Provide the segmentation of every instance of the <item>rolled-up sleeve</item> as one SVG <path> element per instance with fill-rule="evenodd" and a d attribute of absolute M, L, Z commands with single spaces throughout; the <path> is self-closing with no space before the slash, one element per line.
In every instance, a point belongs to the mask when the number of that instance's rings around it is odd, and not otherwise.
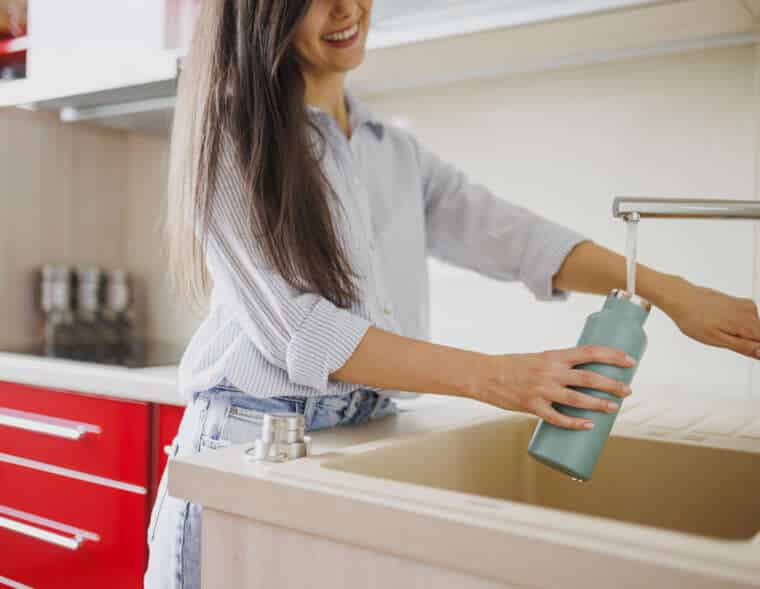
<path fill-rule="evenodd" d="M 249 198 L 244 193 L 243 179 L 239 165 L 228 144 L 223 144 L 213 204 L 209 211 L 209 228 L 206 246 L 206 263 L 217 295 L 216 300 L 227 306 L 245 334 L 268 361 L 285 370 L 292 382 L 314 388 L 324 394 L 330 374 L 342 367 L 351 356 L 372 323 L 360 315 L 339 307 L 320 295 L 296 289 L 263 259 L 263 255 L 252 236 Z"/>
<path fill-rule="evenodd" d="M 470 182 L 466 174 L 425 148 L 413 135 L 409 134 L 420 167 L 424 202 L 427 247 L 431 256 L 503 281 L 522 281 L 538 300 L 563 300 L 567 298 L 567 292 L 553 288 L 552 280 L 567 256 L 575 246 L 588 238 L 570 229 L 496 196 L 483 185 Z"/>

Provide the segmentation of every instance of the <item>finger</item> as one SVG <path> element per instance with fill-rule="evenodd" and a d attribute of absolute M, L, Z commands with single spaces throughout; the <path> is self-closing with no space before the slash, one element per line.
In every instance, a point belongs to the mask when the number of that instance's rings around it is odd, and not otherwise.
<path fill-rule="evenodd" d="M 598 363 L 609 364 L 627 368 L 631 367 L 635 364 L 635 360 L 631 358 L 623 351 L 604 346 L 595 346 L 589 345 L 569 349 L 560 353 L 562 357 L 570 366 L 589 363 Z"/>
<path fill-rule="evenodd" d="M 732 325 L 730 330 L 723 328 L 723 330 L 729 332 L 730 335 L 734 335 L 744 339 L 760 341 L 760 319 L 758 315 L 758 307 L 754 300 L 750 298 L 740 299 L 735 309 L 737 317 Z"/>
<path fill-rule="evenodd" d="M 536 404 L 535 414 L 549 423 L 558 427 L 569 429 L 574 429 L 579 430 L 592 429 L 586 425 L 589 424 L 593 427 L 593 421 L 587 419 L 575 418 L 565 415 L 554 409 L 549 402 L 544 401 Z"/>
<path fill-rule="evenodd" d="M 719 345 L 737 352 L 743 355 L 757 359 L 759 355 L 757 355 L 759 347 L 757 342 L 752 341 L 730 335 L 724 332 L 719 332 L 717 336 L 718 342 Z"/>
<path fill-rule="evenodd" d="M 599 374 L 586 370 L 576 369 L 572 369 L 567 372 L 567 376 L 562 379 L 562 384 L 569 386 L 577 386 L 592 389 L 609 393 L 619 397 L 625 397 L 632 393 L 630 387 L 621 381 Z"/>
<path fill-rule="evenodd" d="M 733 335 L 742 339 L 750 340 L 760 344 L 760 321 L 756 320 L 751 320 L 745 323 L 735 325 L 730 335 Z"/>
<path fill-rule="evenodd" d="M 614 402 L 601 399 L 589 394 L 562 387 L 558 387 L 549 395 L 552 400 L 566 405 L 579 408 L 607 413 L 615 413 L 619 408 L 619 404 Z"/>

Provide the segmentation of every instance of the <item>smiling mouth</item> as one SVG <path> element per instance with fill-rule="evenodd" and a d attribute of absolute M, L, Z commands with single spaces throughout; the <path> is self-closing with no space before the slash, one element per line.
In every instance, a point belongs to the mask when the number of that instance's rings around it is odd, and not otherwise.
<path fill-rule="evenodd" d="M 339 42 L 346 41 L 353 38 L 358 34 L 359 28 L 359 24 L 358 22 L 353 25 L 347 28 L 340 31 L 322 36 L 321 38 L 326 41 L 331 42 Z"/>

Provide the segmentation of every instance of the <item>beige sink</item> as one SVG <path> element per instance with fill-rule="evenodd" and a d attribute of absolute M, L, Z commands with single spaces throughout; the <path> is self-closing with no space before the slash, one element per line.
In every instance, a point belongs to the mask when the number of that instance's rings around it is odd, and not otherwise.
<path fill-rule="evenodd" d="M 698 402 L 690 398 L 676 402 L 671 395 L 667 401 L 626 402 L 591 481 L 582 484 L 530 458 L 527 449 L 537 418 L 469 401 L 428 406 L 359 427 L 315 432 L 312 456 L 282 463 L 246 463 L 242 448 L 230 448 L 173 461 L 169 478 L 170 492 L 204 505 L 204 534 L 206 569 L 217 575 L 244 565 L 258 577 L 271 568 L 273 586 L 308 586 L 317 568 L 332 587 L 434 587 L 458 589 L 553 588 L 741 589 L 760 588 L 760 400 Z M 308 567 L 291 567 L 294 552 L 315 556 Z M 233 551 L 225 538 L 239 538 Z"/>
<path fill-rule="evenodd" d="M 725 540 L 746 541 L 755 538 L 760 530 L 760 453 L 725 447 L 713 447 L 700 443 L 659 438 L 611 436 L 590 482 L 577 482 L 531 458 L 525 451 L 537 422 L 535 417 L 512 417 L 433 434 L 403 443 L 323 462 L 322 466 L 328 469 L 516 502 Z"/>

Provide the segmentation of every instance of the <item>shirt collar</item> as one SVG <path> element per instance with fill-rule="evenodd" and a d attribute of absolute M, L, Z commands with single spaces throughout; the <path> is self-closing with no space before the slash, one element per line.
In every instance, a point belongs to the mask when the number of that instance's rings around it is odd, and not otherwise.
<path fill-rule="evenodd" d="M 366 123 L 380 140 L 383 136 L 383 125 L 381 120 L 374 116 L 364 103 L 348 90 L 344 89 L 345 100 L 349 115 L 349 123 L 353 132 Z M 307 113 L 308 112 L 323 118 L 333 118 L 321 108 L 311 105 L 306 104 Z"/>

